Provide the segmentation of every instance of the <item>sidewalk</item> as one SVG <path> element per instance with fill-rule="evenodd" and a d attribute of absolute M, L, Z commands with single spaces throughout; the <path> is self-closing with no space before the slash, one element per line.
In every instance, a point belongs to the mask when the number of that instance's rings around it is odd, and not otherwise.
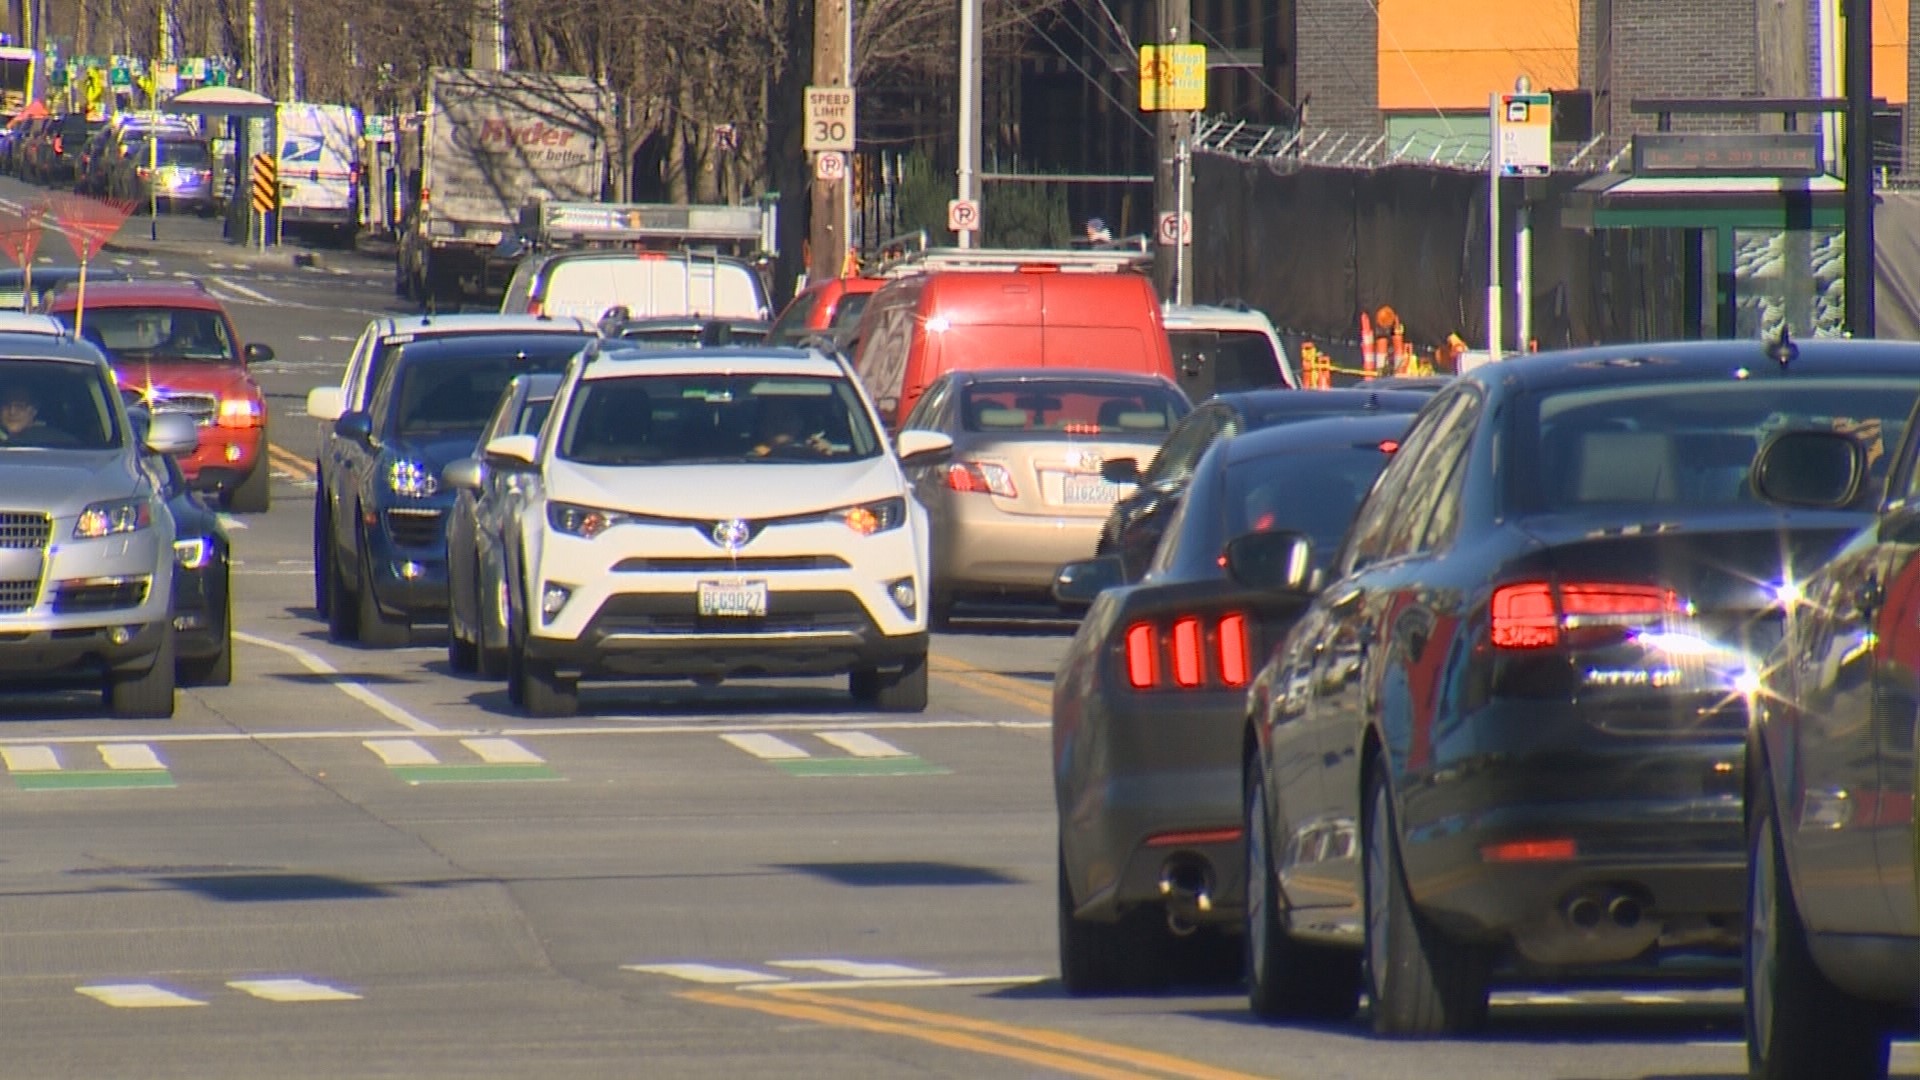
<path fill-rule="evenodd" d="M 383 237 L 359 237 L 353 249 L 313 247 L 291 240 L 282 245 L 262 248 L 225 241 L 219 235 L 217 222 L 162 220 L 158 228 L 159 240 L 151 239 L 152 229 L 147 219 L 132 216 L 103 250 L 103 254 L 142 257 L 168 256 L 204 262 L 218 262 L 261 269 L 310 268 L 338 273 L 369 272 L 390 269 L 395 252 L 392 241 Z"/>

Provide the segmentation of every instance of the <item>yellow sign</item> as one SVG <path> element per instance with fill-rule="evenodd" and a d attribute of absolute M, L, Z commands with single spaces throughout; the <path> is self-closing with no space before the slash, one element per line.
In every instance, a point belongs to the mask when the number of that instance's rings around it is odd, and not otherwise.
<path fill-rule="evenodd" d="M 1206 108 L 1207 51 L 1205 45 L 1185 44 L 1163 46 L 1145 45 L 1140 47 L 1140 110 L 1145 111 L 1198 111 Z"/>

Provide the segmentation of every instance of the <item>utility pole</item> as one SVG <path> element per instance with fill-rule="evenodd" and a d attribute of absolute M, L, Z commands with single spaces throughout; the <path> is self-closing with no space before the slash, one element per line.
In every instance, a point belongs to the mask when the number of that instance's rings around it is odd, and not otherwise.
<path fill-rule="evenodd" d="M 485 70 L 506 71 L 505 18 L 504 0 L 492 0 L 475 9 L 471 29 L 471 49 L 475 68 Z"/>
<path fill-rule="evenodd" d="M 287 0 L 286 21 L 286 51 L 285 84 L 281 97 L 285 100 L 300 100 L 302 95 L 299 84 L 299 76 L 297 34 L 298 29 L 295 3 L 291 0 Z"/>
<path fill-rule="evenodd" d="M 957 199 L 977 207 L 981 206 L 981 166 L 982 99 L 983 77 L 981 0 L 960 0 L 959 59 L 960 90 L 958 116 L 958 140 Z M 981 215 L 975 215 L 974 229 L 958 231 L 956 240 L 961 248 L 971 248 L 982 227 Z"/>
<path fill-rule="evenodd" d="M 263 62 L 262 32 L 264 19 L 264 0 L 248 0 L 247 23 L 247 74 L 249 90 L 265 95 L 265 66 Z"/>
<path fill-rule="evenodd" d="M 1848 0 L 1845 30 L 1845 80 L 1847 97 L 1845 195 L 1845 310 L 1848 333 L 1855 338 L 1874 338 L 1876 331 L 1875 298 L 1877 259 L 1874 232 L 1874 192 L 1872 134 L 1873 91 L 1872 84 L 1872 26 L 1873 0 Z"/>
<path fill-rule="evenodd" d="M 1808 10 L 1805 0 L 1754 0 L 1758 48 L 1756 71 L 1757 92 L 1761 97 L 1802 98 L 1810 91 Z M 1786 324 L 1795 336 L 1810 337 L 1813 332 L 1812 236 L 1806 229 L 1789 229 L 1784 235 L 1783 285 Z M 1762 117 L 1763 131 L 1796 131 L 1800 118 L 1795 116 Z M 1832 118 L 1823 118 L 1824 125 L 1831 128 Z M 1824 7 L 1827 0 L 1817 0 Z"/>
<path fill-rule="evenodd" d="M 1191 185 L 1186 182 L 1193 114 L 1190 110 L 1161 108 L 1155 112 L 1155 222 L 1168 213 L 1174 214 L 1176 243 L 1157 243 L 1155 272 L 1162 296 L 1181 304 L 1191 298 L 1192 260 L 1185 258 L 1188 240 L 1183 229 L 1191 214 Z M 1158 35 L 1165 46 L 1190 44 L 1191 35 L 1191 0 L 1158 0 Z"/>
<path fill-rule="evenodd" d="M 826 181 L 815 178 L 811 184 L 809 283 L 840 277 L 849 244 L 846 214 L 848 203 L 843 190 L 851 181 L 844 175 L 840 180 Z M 816 0 L 814 9 L 812 85 L 819 87 L 849 87 L 851 57 L 850 0 Z"/>

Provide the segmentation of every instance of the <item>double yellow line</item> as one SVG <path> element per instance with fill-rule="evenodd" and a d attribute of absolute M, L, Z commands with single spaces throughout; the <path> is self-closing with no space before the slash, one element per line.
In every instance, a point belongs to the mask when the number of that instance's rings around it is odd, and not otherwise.
<path fill-rule="evenodd" d="M 270 463 L 296 480 L 310 480 L 315 478 L 315 468 L 313 463 L 285 448 L 276 444 L 268 443 L 267 448 Z"/>
<path fill-rule="evenodd" d="M 1052 690 L 1050 685 L 1044 686 L 988 670 L 942 654 L 932 654 L 929 659 L 931 673 L 945 681 L 998 699 L 1039 715 L 1050 716 L 1052 709 Z"/>
<path fill-rule="evenodd" d="M 950 1049 L 996 1057 L 1064 1074 L 1102 1080 L 1166 1080 L 1259 1080 L 1253 1075 L 1215 1067 L 1170 1055 L 1050 1030 L 996 1022 L 879 1001 L 862 1000 L 808 991 L 771 989 L 752 995 L 719 991 L 682 991 L 678 996 L 693 1001 L 852 1030 L 907 1038 Z"/>

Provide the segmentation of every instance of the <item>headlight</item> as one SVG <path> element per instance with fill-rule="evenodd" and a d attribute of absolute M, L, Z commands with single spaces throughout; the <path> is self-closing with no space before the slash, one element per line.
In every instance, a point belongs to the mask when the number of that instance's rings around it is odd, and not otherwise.
<path fill-rule="evenodd" d="M 395 494 L 410 497 L 428 497 L 439 491 L 439 480 L 428 467 L 418 462 L 403 459 L 392 462 L 388 470 L 388 485 Z"/>
<path fill-rule="evenodd" d="M 151 523 L 151 506 L 146 499 L 128 499 L 94 503 L 85 508 L 79 516 L 73 532 L 74 538 L 99 538 L 114 534 L 134 532 L 149 527 Z"/>
<path fill-rule="evenodd" d="M 905 521 L 906 507 L 904 498 L 897 497 L 848 508 L 837 513 L 850 529 L 864 536 L 899 528 Z"/>
<path fill-rule="evenodd" d="M 623 520 L 624 515 L 609 511 L 577 505 L 560 503 L 548 503 L 548 520 L 551 527 L 564 534 L 591 539 Z"/>
<path fill-rule="evenodd" d="M 218 426 L 225 428 L 249 428 L 259 426 L 263 415 L 263 406 L 260 401 L 250 398 L 225 398 L 219 403 Z"/>
<path fill-rule="evenodd" d="M 182 568 L 192 570 L 201 569 L 209 563 L 214 552 L 214 545 L 210 539 L 202 537 L 175 540 L 174 545 L 174 552 L 177 565 Z"/>

